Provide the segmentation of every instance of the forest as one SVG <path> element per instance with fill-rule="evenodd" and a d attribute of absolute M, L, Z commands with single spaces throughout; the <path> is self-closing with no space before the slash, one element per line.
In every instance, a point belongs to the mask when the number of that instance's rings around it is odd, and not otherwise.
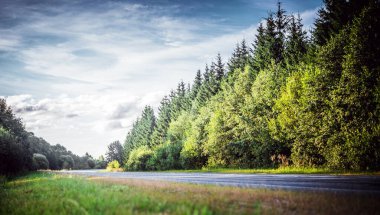
<path fill-rule="evenodd" d="M 269 12 L 267 17 L 259 26 L 253 43 L 243 40 L 237 44 L 228 62 L 224 63 L 220 55 L 202 71 L 198 70 L 192 84 L 179 83 L 177 89 L 172 90 L 169 95 L 163 98 L 156 116 L 151 106 L 146 106 L 127 135 L 123 146 L 119 143 L 118 147 L 124 149 L 117 160 L 127 170 L 157 170 L 215 168 L 273 168 L 286 166 L 305 167 L 320 167 L 337 170 L 380 170 L 380 43 L 379 2 L 372 0 L 333 1 L 325 0 L 324 7 L 320 9 L 312 31 L 308 32 L 304 29 L 300 16 L 286 12 L 279 1 L 276 12 Z"/>
<path fill-rule="evenodd" d="M 177 87 L 162 99 L 156 114 L 152 106 L 146 106 L 127 134 L 123 144 L 118 141 L 109 144 L 105 158 L 94 159 L 88 153 L 81 157 L 71 152 L 61 145 L 51 145 L 43 139 L 25 130 L 22 120 L 15 116 L 5 99 L 0 99 L 0 173 L 13 173 L 27 170 L 44 169 L 72 169 L 105 168 L 108 163 L 120 165 L 127 171 L 166 170 L 212 168 L 275 168 L 288 166 L 326 168 L 336 170 L 371 171 L 380 169 L 380 19 L 380 3 L 376 0 L 341 0 L 337 1 L 325 0 L 311 31 L 305 31 L 300 15 L 287 13 L 279 1 L 276 11 L 270 12 L 258 27 L 254 41 L 243 40 L 237 44 L 230 58 L 225 63 L 219 53 L 210 65 L 206 65 L 203 71 L 197 70 L 193 83 L 179 82 Z"/>
<path fill-rule="evenodd" d="M 12 108 L 8 106 L 5 99 L 0 98 L 0 174 L 11 174 L 40 169 L 49 169 L 53 170 L 68 169 L 78 169 L 101 168 L 105 168 L 106 162 L 102 155 L 99 159 L 95 159 L 87 153 L 83 156 L 79 156 L 66 149 L 65 147 L 59 144 L 51 145 L 44 139 L 36 136 L 31 132 L 26 131 L 21 119 L 16 117 L 12 110 Z"/>

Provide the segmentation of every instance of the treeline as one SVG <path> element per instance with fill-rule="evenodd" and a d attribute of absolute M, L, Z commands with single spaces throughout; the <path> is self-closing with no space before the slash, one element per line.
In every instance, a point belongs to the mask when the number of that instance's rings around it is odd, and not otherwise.
<path fill-rule="evenodd" d="M 54 170 L 65 169 L 77 169 L 100 168 L 105 168 L 107 162 L 102 157 L 96 161 L 87 153 L 81 157 L 74 154 L 61 145 L 51 145 L 46 141 L 43 138 L 37 137 L 31 132 L 26 131 L 20 118 L 17 118 L 13 113 L 11 107 L 8 106 L 5 99 L 0 98 L 0 174 L 12 174 L 23 171 L 27 171 L 39 169 L 50 169 Z"/>
<path fill-rule="evenodd" d="M 380 170 L 380 75 L 379 2 L 374 0 L 358 1 L 333 0 L 325 2 L 324 8 L 320 9 L 311 36 L 304 30 L 300 16 L 286 13 L 279 2 L 277 12 L 269 13 L 265 21 L 259 26 L 255 41 L 250 45 L 244 40 L 238 44 L 225 66 L 219 54 L 214 62 L 202 72 L 198 71 L 191 87 L 182 82 L 167 96 L 162 99 L 156 118 L 152 108 L 147 105 L 128 133 L 123 148 L 124 158 L 119 160 L 127 170 L 148 170 L 191 169 L 205 167 L 260 168 L 292 165 L 300 167 L 324 167 L 332 169 L 363 170 Z"/>

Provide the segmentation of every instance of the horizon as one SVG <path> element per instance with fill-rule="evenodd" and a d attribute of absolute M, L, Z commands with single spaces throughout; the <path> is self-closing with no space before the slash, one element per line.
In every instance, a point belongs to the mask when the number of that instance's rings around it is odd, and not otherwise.
<path fill-rule="evenodd" d="M 17 116 L 22 118 L 27 130 L 43 138 L 52 145 L 60 144 L 76 154 L 82 155 L 87 152 L 95 157 L 102 155 L 109 143 L 118 140 L 123 143 L 126 135 L 132 124 L 145 106 L 150 104 L 156 110 L 161 99 L 182 80 L 191 84 L 197 71 L 213 61 L 219 52 L 226 63 L 237 42 L 246 39 L 249 45 L 253 42 L 257 26 L 268 13 L 275 10 L 277 1 L 252 1 L 242 0 L 232 3 L 228 1 L 192 1 L 189 5 L 182 1 L 106 1 L 85 1 L 65 3 L 45 1 L 1 1 L 0 14 L 0 31 L 4 37 L 0 39 L 0 64 L 2 68 L 0 75 L 0 97 L 5 97 Z M 290 13 L 301 13 L 305 30 L 310 30 L 322 1 L 282 1 L 283 8 Z"/>

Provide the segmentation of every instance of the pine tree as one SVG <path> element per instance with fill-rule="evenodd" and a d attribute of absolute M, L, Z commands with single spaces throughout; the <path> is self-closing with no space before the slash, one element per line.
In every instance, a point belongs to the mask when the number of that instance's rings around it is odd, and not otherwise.
<path fill-rule="evenodd" d="M 243 71 L 246 65 L 249 64 L 250 60 L 250 57 L 249 48 L 248 48 L 245 40 L 242 40 L 240 44 L 238 43 L 232 55 L 232 56 L 227 64 L 228 66 L 228 73 L 227 73 L 229 77 L 233 76 L 233 74 L 236 69 L 241 69 L 239 70 Z"/>
<path fill-rule="evenodd" d="M 149 106 L 145 106 L 141 116 L 136 120 L 132 126 L 132 129 L 129 131 L 124 144 L 124 160 L 127 161 L 129 157 L 129 153 L 134 149 L 140 146 L 150 146 L 154 143 L 151 142 L 152 137 L 151 137 L 156 125 L 156 120 L 154 114 L 153 108 Z"/>
<path fill-rule="evenodd" d="M 314 23 L 315 27 L 313 33 L 314 40 L 317 45 L 324 45 L 333 35 L 338 33 L 343 27 L 352 21 L 362 10 L 362 9 L 371 4 L 378 2 L 377 0 L 349 0 L 351 1 L 343 0 L 324 0 L 324 7 L 318 11 L 318 17 Z"/>
<path fill-rule="evenodd" d="M 191 90 L 191 96 L 192 100 L 195 99 L 201 87 L 202 83 L 202 75 L 200 70 L 198 70 L 193 83 Z"/>
<path fill-rule="evenodd" d="M 166 95 L 161 101 L 158 111 L 158 115 L 155 129 L 154 130 L 151 139 L 152 146 L 156 146 L 164 143 L 166 135 L 167 130 L 169 126 L 170 120 L 171 122 L 170 102 L 169 98 Z"/>
<path fill-rule="evenodd" d="M 240 49 L 240 45 L 241 44 L 237 43 L 235 48 L 230 59 L 229 60 L 228 64 L 227 62 L 228 70 L 228 76 L 231 76 L 235 70 L 238 66 L 238 63 L 241 50 Z"/>
<path fill-rule="evenodd" d="M 288 28 L 288 36 L 286 42 L 286 49 L 285 54 L 286 60 L 289 65 L 294 66 L 299 63 L 304 55 L 306 54 L 307 50 L 307 35 L 306 31 L 303 30 L 303 26 L 301 22 L 300 14 L 299 13 L 297 19 L 296 19 L 293 14 L 290 18 L 290 20 Z"/>
<path fill-rule="evenodd" d="M 218 82 L 218 83 L 222 83 L 221 82 L 224 77 L 225 73 L 224 65 L 222 61 L 222 59 L 220 54 L 219 52 L 216 58 L 216 63 L 213 63 L 213 65 L 215 69 L 215 77 Z"/>
<path fill-rule="evenodd" d="M 258 28 L 256 38 L 253 44 L 252 43 L 253 48 L 252 52 L 253 58 L 252 66 L 255 71 L 259 71 L 265 68 L 268 64 L 269 61 L 270 63 L 269 56 L 269 52 L 267 43 L 266 30 L 263 25 L 261 22 Z"/>
<path fill-rule="evenodd" d="M 286 14 L 285 15 L 286 11 L 282 8 L 281 7 L 281 2 L 278 2 L 278 6 L 277 11 L 275 14 L 274 25 L 275 23 L 275 34 L 273 52 L 273 56 L 276 63 L 278 63 L 282 62 L 284 58 L 285 44 L 285 33 L 288 23 L 288 18 Z"/>

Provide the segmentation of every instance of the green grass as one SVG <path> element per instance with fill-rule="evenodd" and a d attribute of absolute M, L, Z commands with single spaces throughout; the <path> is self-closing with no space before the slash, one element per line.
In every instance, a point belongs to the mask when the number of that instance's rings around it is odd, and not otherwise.
<path fill-rule="evenodd" d="M 185 184 L 166 182 L 100 178 L 85 178 L 49 173 L 38 172 L 7 181 L 3 179 L 0 185 L 0 214 L 127 214 L 295 214 L 373 214 L 379 211 L 378 196 L 355 194 L 346 195 L 341 193 L 299 192 L 278 190 L 252 189 Z"/>
<path fill-rule="evenodd" d="M 161 213 L 168 212 L 176 214 L 191 214 L 195 213 L 206 214 L 210 214 L 207 205 L 195 205 L 189 201 L 185 201 L 180 204 L 171 204 L 165 201 L 162 201 L 145 194 L 134 187 L 116 184 L 98 184 L 81 178 L 56 175 L 47 173 L 36 173 L 13 180 L 9 182 L 1 189 L 0 214 L 106 214 L 128 214 L 151 213 Z"/>
<path fill-rule="evenodd" d="M 163 171 L 166 172 L 195 172 L 218 173 L 229 173 L 250 174 L 320 174 L 343 175 L 380 175 L 380 172 L 360 171 L 350 171 L 336 170 L 332 170 L 325 168 L 309 168 L 289 167 L 282 167 L 278 168 L 255 169 L 244 169 L 222 168 L 204 168 L 197 170 L 175 170 Z"/>

